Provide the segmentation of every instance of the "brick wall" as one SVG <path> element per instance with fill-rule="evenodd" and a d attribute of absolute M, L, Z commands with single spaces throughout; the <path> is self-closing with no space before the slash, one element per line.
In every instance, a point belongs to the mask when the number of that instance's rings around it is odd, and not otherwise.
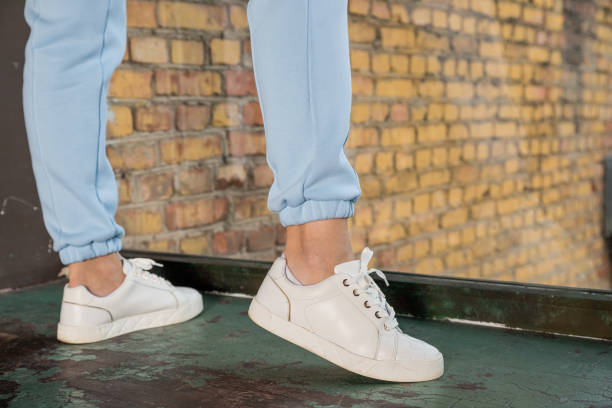
<path fill-rule="evenodd" d="M 352 127 L 346 150 L 361 179 L 363 194 L 350 225 L 355 251 L 367 245 L 375 250 L 377 266 L 403 271 L 594 287 L 610 287 L 609 260 L 602 232 L 602 159 L 612 142 L 612 11 L 608 0 L 349 0 L 353 92 Z M 113 78 L 110 95 L 112 113 L 108 133 L 108 153 L 119 180 L 121 203 L 117 218 L 127 231 L 125 247 L 188 253 L 270 259 L 282 249 L 284 234 L 277 217 L 266 208 L 267 191 L 273 179 L 265 161 L 265 140 L 251 67 L 250 47 L 244 0 L 172 1 L 128 1 L 129 39 L 125 61 Z"/>

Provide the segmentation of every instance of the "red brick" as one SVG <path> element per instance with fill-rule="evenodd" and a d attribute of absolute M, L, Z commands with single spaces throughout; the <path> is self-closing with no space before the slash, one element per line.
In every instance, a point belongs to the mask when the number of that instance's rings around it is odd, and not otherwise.
<path fill-rule="evenodd" d="M 246 125 L 259 125 L 259 126 L 263 125 L 263 119 L 259 103 L 257 102 L 250 102 L 245 104 L 243 108 L 243 123 Z"/>
<path fill-rule="evenodd" d="M 168 229 L 173 230 L 196 227 L 206 225 L 223 219 L 227 216 L 229 205 L 227 198 L 223 197 L 210 198 L 191 201 L 176 202 L 168 204 L 165 209 L 166 225 Z"/>
<path fill-rule="evenodd" d="M 272 226 L 263 226 L 256 230 L 248 231 L 247 236 L 247 251 L 254 252 L 266 250 L 274 248 L 275 244 L 275 228 Z"/>
<path fill-rule="evenodd" d="M 273 174 L 270 168 L 267 164 L 261 164 L 253 167 L 253 185 L 256 187 L 268 187 L 272 185 L 274 178 Z"/>
<path fill-rule="evenodd" d="M 210 108 L 207 106 L 180 105 L 177 109 L 176 114 L 176 125 L 178 129 L 183 131 L 198 130 L 202 130 L 210 123 Z"/>
<path fill-rule="evenodd" d="M 153 144 L 131 143 L 132 144 L 111 145 L 106 148 L 108 158 L 113 168 L 117 170 L 139 170 L 149 168 L 155 166 L 155 148 Z"/>
<path fill-rule="evenodd" d="M 148 37 L 134 37 L 130 38 L 130 48 L 131 60 L 135 62 L 158 64 L 168 62 L 169 58 L 168 47 L 167 41 L 163 38 L 159 37 L 146 36 Z"/>
<path fill-rule="evenodd" d="M 213 235 L 213 249 L 215 254 L 224 255 L 233 254 L 237 252 L 241 249 L 243 240 L 243 232 L 241 231 L 231 230 L 233 231 L 224 231 L 218 232 Z"/>
<path fill-rule="evenodd" d="M 194 195 L 212 191 L 211 170 L 207 167 L 185 169 L 180 171 L 178 175 L 178 193 L 181 195 Z"/>
<path fill-rule="evenodd" d="M 256 95 L 256 88 L 254 76 L 252 71 L 242 70 L 231 70 L 225 72 L 226 89 L 227 95 L 233 96 Z"/>
<path fill-rule="evenodd" d="M 152 132 L 155 131 L 160 131 L 169 130 L 172 128 L 173 116 L 172 108 L 168 106 L 154 106 L 152 107 L 137 108 L 135 116 L 135 126 L 136 130 Z"/>
<path fill-rule="evenodd" d="M 243 220 L 261 217 L 272 214 L 267 207 L 267 194 L 257 196 L 252 195 L 241 197 L 236 197 L 233 199 L 234 217 L 237 220 Z"/>
<path fill-rule="evenodd" d="M 217 95 L 222 94 L 221 83 L 221 77 L 220 72 L 204 71 L 155 70 L 155 89 L 157 94 L 162 95 L 208 96 Z"/>
<path fill-rule="evenodd" d="M 109 93 L 109 97 L 137 99 L 144 98 L 146 99 L 151 98 L 152 94 L 151 82 L 152 72 L 148 71 L 141 71 L 125 69 L 119 69 L 114 72 L 110 82 Z"/>
<path fill-rule="evenodd" d="M 242 187 L 245 185 L 246 177 L 246 171 L 244 165 L 236 163 L 222 166 L 218 168 L 217 172 L 216 183 L 216 189 L 222 190 L 231 186 L 238 187 Z"/>
<path fill-rule="evenodd" d="M 231 156 L 239 156 L 255 154 L 266 154 L 265 143 L 265 137 L 263 132 L 230 131 L 229 134 L 229 151 Z"/>
<path fill-rule="evenodd" d="M 165 172 L 163 173 L 148 173 L 138 177 L 137 179 L 139 195 L 139 200 L 143 201 L 164 200 L 170 198 L 173 194 L 174 190 L 173 185 L 173 172 Z"/>
<path fill-rule="evenodd" d="M 286 242 L 286 228 L 281 225 L 283 224 L 278 224 L 276 228 L 277 229 L 276 236 L 276 244 L 279 245 L 284 245 Z"/>
<path fill-rule="evenodd" d="M 127 23 L 128 27 L 145 28 L 152 28 L 157 26 L 155 7 L 155 1 L 147 1 L 129 0 L 127 3 Z"/>

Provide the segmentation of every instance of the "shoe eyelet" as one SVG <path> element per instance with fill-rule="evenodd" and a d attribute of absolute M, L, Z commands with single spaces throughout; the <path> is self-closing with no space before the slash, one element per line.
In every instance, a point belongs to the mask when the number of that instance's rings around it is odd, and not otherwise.
<path fill-rule="evenodd" d="M 365 301 L 364 302 L 364 307 L 368 308 L 372 308 L 371 307 L 368 302 L 367 300 Z"/>
<path fill-rule="evenodd" d="M 355 296 L 359 296 L 360 294 L 358 290 L 356 289 L 353 290 L 353 295 Z"/>
<path fill-rule="evenodd" d="M 376 310 L 375 315 L 378 319 L 380 319 L 383 317 L 381 316 L 379 311 L 377 311 Z"/>
<path fill-rule="evenodd" d="M 342 282 L 345 287 L 346 287 L 350 286 L 350 282 L 349 284 L 347 279 L 344 279 Z"/>
<path fill-rule="evenodd" d="M 391 330 L 385 322 L 384 327 L 385 331 L 389 331 Z"/>

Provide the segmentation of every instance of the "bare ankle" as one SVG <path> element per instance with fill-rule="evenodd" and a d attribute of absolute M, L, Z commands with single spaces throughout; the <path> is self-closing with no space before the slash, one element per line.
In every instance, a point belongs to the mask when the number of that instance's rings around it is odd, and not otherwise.
<path fill-rule="evenodd" d="M 72 287 L 83 285 L 94 294 L 97 296 L 106 296 L 112 292 L 122 283 L 125 276 L 122 271 L 122 263 L 117 253 L 113 253 L 106 255 L 86 260 L 81 262 L 77 262 L 69 265 L 69 286 Z"/>
<path fill-rule="evenodd" d="M 285 255 L 287 259 L 287 263 L 294 276 L 303 284 L 314 284 L 332 275 L 334 266 L 340 263 L 353 260 L 354 256 L 351 246 L 346 219 L 332 219 L 311 222 L 306 224 L 287 227 L 287 243 L 285 249 Z"/>

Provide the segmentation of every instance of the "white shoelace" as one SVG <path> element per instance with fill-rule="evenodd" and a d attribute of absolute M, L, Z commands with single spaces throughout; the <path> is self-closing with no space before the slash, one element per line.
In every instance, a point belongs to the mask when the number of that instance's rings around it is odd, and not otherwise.
<path fill-rule="evenodd" d="M 168 287 L 172 287 L 172 285 L 169 281 L 158 275 L 157 275 L 147 271 L 151 270 L 155 266 L 163 267 L 163 264 L 158 263 L 152 259 L 146 258 L 131 258 L 129 259 L 121 257 L 124 262 L 128 262 L 131 264 L 131 268 L 127 268 L 127 273 L 135 277 L 143 280 L 168 286 Z"/>
<path fill-rule="evenodd" d="M 386 314 L 384 324 L 385 330 L 392 330 L 398 326 L 398 323 L 396 318 L 394 309 L 388 304 L 384 295 L 380 288 L 369 274 L 375 273 L 389 286 L 388 280 L 381 270 L 373 268 L 368 269 L 368 264 L 373 255 L 373 251 L 366 246 L 362 251 L 360 258 L 360 272 L 354 276 L 354 281 L 364 293 L 368 295 L 370 304 L 380 307 Z"/>

